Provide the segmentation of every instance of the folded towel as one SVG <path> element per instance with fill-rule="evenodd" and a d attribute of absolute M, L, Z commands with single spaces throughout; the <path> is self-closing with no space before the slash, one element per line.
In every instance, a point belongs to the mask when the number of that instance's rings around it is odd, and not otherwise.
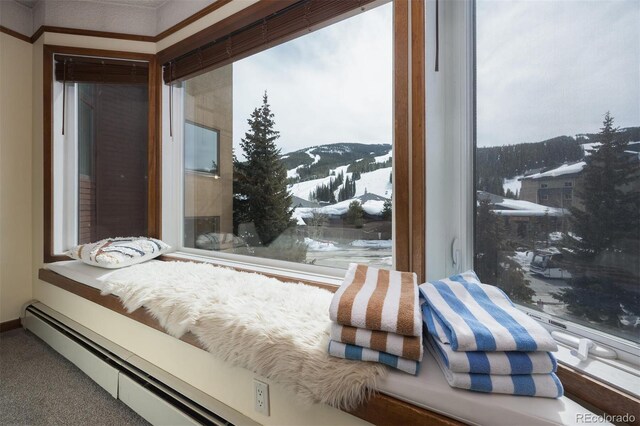
<path fill-rule="evenodd" d="M 455 373 L 448 369 L 444 363 L 442 355 L 434 346 L 432 339 L 428 339 L 427 347 L 434 356 L 444 374 L 446 379 L 450 386 L 463 389 L 480 392 L 553 398 L 560 398 L 563 394 L 563 386 L 555 373 L 522 375 L 497 375 L 466 373 Z"/>
<path fill-rule="evenodd" d="M 499 288 L 481 283 L 473 271 L 469 271 L 438 281 L 428 282 L 420 286 L 420 292 L 428 303 L 422 305 L 423 314 L 429 325 L 439 324 L 442 329 L 442 334 L 432 331 L 443 343 L 449 343 L 453 351 L 557 351 L 557 345 L 549 333 L 537 322 L 515 307 L 506 295 Z"/>
<path fill-rule="evenodd" d="M 373 331 L 360 328 L 345 326 L 332 322 L 330 338 L 337 342 L 345 343 L 384 352 L 408 359 L 417 361 L 421 361 L 423 354 L 422 336 L 403 336 L 398 334 L 381 331 Z"/>
<path fill-rule="evenodd" d="M 545 374 L 557 371 L 557 362 L 554 356 L 548 352 L 519 352 L 515 351 L 497 352 L 483 352 L 479 351 L 465 352 L 459 352 L 453 351 L 449 345 L 432 338 L 431 342 L 440 353 L 444 363 L 448 369 L 455 373 L 469 373 L 498 375 Z"/>
<path fill-rule="evenodd" d="M 331 320 L 340 324 L 365 329 L 390 332 L 410 336 L 420 336 L 422 328 L 421 314 L 418 303 L 418 291 L 415 274 L 374 268 L 363 265 L 351 264 L 347 272 L 343 283 L 334 295 L 330 307 L 330 316 Z"/>
<path fill-rule="evenodd" d="M 416 375 L 419 369 L 419 363 L 415 361 L 403 358 L 390 354 L 365 348 L 359 346 L 346 344 L 330 340 L 328 351 L 330 355 L 341 358 L 360 361 L 378 362 L 411 374 Z"/>

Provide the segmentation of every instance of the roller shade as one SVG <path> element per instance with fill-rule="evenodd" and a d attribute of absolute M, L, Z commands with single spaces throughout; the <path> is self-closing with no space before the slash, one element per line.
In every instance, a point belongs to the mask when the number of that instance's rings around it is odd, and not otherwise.
<path fill-rule="evenodd" d="M 356 10 L 377 0 L 301 0 L 277 12 L 271 14 L 231 33 L 203 45 L 196 49 L 170 60 L 163 64 L 163 78 L 166 83 L 182 79 L 225 65 L 254 53 L 287 41 L 302 33 L 317 29 L 321 24 L 325 25 L 340 16 Z"/>
<path fill-rule="evenodd" d="M 139 61 L 119 60 L 79 56 L 63 55 L 54 55 L 55 67 L 55 80 L 62 82 L 99 83 L 126 84 L 148 84 L 149 66 L 147 62 Z"/>

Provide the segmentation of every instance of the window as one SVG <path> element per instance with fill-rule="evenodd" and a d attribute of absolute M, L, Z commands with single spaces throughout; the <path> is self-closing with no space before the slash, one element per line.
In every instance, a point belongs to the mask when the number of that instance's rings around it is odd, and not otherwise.
<path fill-rule="evenodd" d="M 638 209 L 640 178 L 638 154 L 630 148 L 640 139 L 640 84 L 637 73 L 640 48 L 637 21 L 640 4 L 628 1 L 599 3 L 552 1 L 545 2 L 476 0 L 476 190 L 495 194 L 498 204 L 489 197 L 478 198 L 475 221 L 475 268 L 484 282 L 496 284 L 519 304 L 545 313 L 561 322 L 580 324 L 605 336 L 617 336 L 619 342 L 640 342 L 640 214 Z M 506 203 L 519 206 L 517 212 L 506 218 L 496 215 L 497 205 Z M 548 182 L 538 184 L 546 192 L 536 200 L 535 184 L 540 178 Z M 513 226 L 516 220 L 529 224 L 526 228 Z M 564 191 L 566 187 L 575 189 L 574 193 Z M 562 200 L 571 200 L 568 207 Z"/>
<path fill-rule="evenodd" d="M 184 166 L 187 171 L 208 173 L 215 176 L 219 175 L 219 161 L 218 157 L 219 149 L 219 130 L 189 121 L 185 119 L 184 136 L 184 143 L 185 153 Z"/>
<path fill-rule="evenodd" d="M 91 50 L 67 48 L 52 48 L 45 46 L 45 75 L 51 76 L 51 102 L 45 100 L 46 128 L 50 128 L 50 138 L 45 137 L 45 152 L 50 152 L 52 170 L 44 172 L 51 175 L 51 187 L 45 194 L 49 201 L 45 201 L 45 261 L 51 261 L 74 245 L 111 237 L 150 235 L 149 186 L 155 182 L 149 175 L 149 110 L 149 59 L 143 55 L 144 60 L 126 60 L 98 57 Z"/>
<path fill-rule="evenodd" d="M 180 170 L 181 230 L 182 250 L 228 258 L 294 262 L 312 267 L 346 268 L 351 261 L 386 267 L 393 267 L 393 169 L 392 70 L 392 4 L 388 2 L 316 31 L 173 84 L 174 112 L 174 141 L 183 144 L 183 157 L 175 170 Z"/>

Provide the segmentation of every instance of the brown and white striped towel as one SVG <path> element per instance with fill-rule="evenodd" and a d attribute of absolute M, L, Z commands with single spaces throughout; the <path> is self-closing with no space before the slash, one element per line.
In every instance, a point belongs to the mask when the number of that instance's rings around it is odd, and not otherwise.
<path fill-rule="evenodd" d="M 385 331 L 408 336 L 421 336 L 422 326 L 421 312 L 419 308 L 417 280 L 415 273 L 401 272 L 375 268 L 356 264 L 350 264 L 343 283 L 334 295 L 330 307 L 330 319 L 339 324 L 371 330 Z"/>
<path fill-rule="evenodd" d="M 384 352 L 415 361 L 421 361 L 423 354 L 422 336 L 405 336 L 394 333 L 382 331 L 375 331 L 359 328 L 341 325 L 333 322 L 330 335 L 331 339 L 338 342 L 349 344 Z"/>

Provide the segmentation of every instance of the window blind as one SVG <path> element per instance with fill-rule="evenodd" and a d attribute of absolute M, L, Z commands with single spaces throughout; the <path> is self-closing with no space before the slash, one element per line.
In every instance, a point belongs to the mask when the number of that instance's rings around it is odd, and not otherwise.
<path fill-rule="evenodd" d="M 136 84 L 148 84 L 149 66 L 147 62 L 139 61 L 119 60 L 81 56 L 61 55 L 54 55 L 55 67 L 54 73 L 56 81 L 65 82 L 88 83 Z"/>
<path fill-rule="evenodd" d="M 165 83 L 169 84 L 174 81 L 183 79 L 227 64 L 265 49 L 287 41 L 305 32 L 309 32 L 331 22 L 336 18 L 363 7 L 377 0 L 301 0 L 291 5 L 217 39 L 211 41 L 195 49 L 168 61 L 163 64 L 163 78 Z"/>

